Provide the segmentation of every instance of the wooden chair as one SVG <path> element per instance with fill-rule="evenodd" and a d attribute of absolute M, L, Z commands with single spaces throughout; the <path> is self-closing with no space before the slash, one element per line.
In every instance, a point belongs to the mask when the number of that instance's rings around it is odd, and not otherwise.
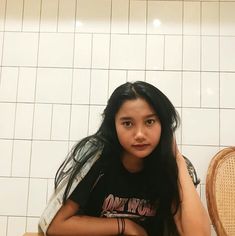
<path fill-rule="evenodd" d="M 222 150 L 215 155 L 211 161 L 208 168 L 206 180 L 206 197 L 208 209 L 209 214 L 214 228 L 218 236 L 235 236 L 235 147 L 230 147 Z"/>

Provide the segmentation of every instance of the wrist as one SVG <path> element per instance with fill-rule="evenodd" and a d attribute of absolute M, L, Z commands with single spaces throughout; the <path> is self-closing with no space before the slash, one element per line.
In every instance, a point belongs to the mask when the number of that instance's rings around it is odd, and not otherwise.
<path fill-rule="evenodd" d="M 125 235 L 125 222 L 126 224 L 125 218 L 115 218 L 117 219 L 118 229 L 118 234 L 117 235 L 121 236 Z"/>

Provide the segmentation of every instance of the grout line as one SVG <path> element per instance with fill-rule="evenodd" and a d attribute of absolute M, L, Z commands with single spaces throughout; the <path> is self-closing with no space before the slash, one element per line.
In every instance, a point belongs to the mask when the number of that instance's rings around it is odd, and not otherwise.
<path fill-rule="evenodd" d="M 90 70 L 90 77 L 89 86 L 90 84 L 89 89 L 89 97 L 88 102 L 89 100 L 88 107 L 88 118 L 87 131 L 87 135 L 89 134 L 90 128 L 90 123 L 91 107 L 91 91 L 92 75 L 92 71 L 94 70 Z M 92 69 L 93 59 L 93 46 L 94 34 L 92 34 L 91 37 L 91 59 L 90 64 L 91 62 L 90 66 Z"/>
<path fill-rule="evenodd" d="M 113 4 L 112 0 L 111 0 L 110 5 L 110 22 L 109 37 L 109 55 L 108 70 L 108 83 L 107 87 L 108 85 L 107 94 L 107 98 L 108 100 L 110 89 L 110 74 L 111 68 L 110 70 L 111 59 L 111 55 L 112 39 L 111 29 L 112 25 L 112 8 Z"/>
<path fill-rule="evenodd" d="M 30 187 L 30 181 L 31 177 L 30 175 L 31 171 L 32 155 L 33 148 L 33 144 L 34 138 L 33 140 L 34 132 L 34 124 L 35 118 L 36 100 L 37 86 L 38 72 L 39 54 L 40 38 L 41 16 L 42 18 L 42 1 L 44 0 L 40 0 L 40 6 L 39 23 L 38 41 L 37 56 L 36 65 L 37 63 L 36 70 L 36 74 L 34 90 L 34 96 L 33 107 L 32 124 L 32 129 L 31 134 L 32 140 L 29 141 L 31 141 L 30 150 L 29 170 L 28 175 L 28 191 L 27 196 L 26 213 L 26 222 L 25 231 L 27 230 L 28 220 L 29 205 Z"/>
<path fill-rule="evenodd" d="M 36 105 L 59 105 L 68 106 L 72 105 L 87 106 L 91 105 L 94 106 L 105 106 L 108 104 L 106 103 L 87 103 L 65 103 L 59 102 L 61 103 L 41 102 L 37 102 Z M 208 109 L 212 110 L 216 109 L 219 109 L 219 107 L 203 106 L 204 107 L 196 106 L 185 106 L 179 105 L 181 106 L 175 105 L 175 107 L 179 108 L 183 107 L 187 109 L 203 109 L 201 110 Z M 13 104 L 11 103 L 18 104 L 33 104 L 34 106 L 34 102 L 17 102 L 1 101 L 0 104 Z M 235 107 L 225 107 L 221 108 L 220 106 L 220 109 L 227 110 L 234 110 L 235 108 Z M 124 70 L 125 73 L 127 73 L 130 71 Z"/>
<path fill-rule="evenodd" d="M 130 32 L 130 10 L 131 12 L 130 0 L 128 0 L 128 30 L 127 31 L 129 36 Z"/>
<path fill-rule="evenodd" d="M 72 113 L 73 105 L 75 105 L 75 103 L 73 103 L 73 92 L 74 76 L 75 66 L 74 68 L 75 60 L 75 55 L 76 37 L 76 27 L 77 9 L 77 0 L 75 0 L 75 6 L 74 19 L 74 24 L 73 41 L 73 51 L 72 66 L 73 64 L 72 75 L 71 85 L 70 94 L 70 110 L 69 119 L 68 136 L 68 153 L 71 148 L 70 146 L 71 142 L 71 131 Z"/>
<path fill-rule="evenodd" d="M 202 4 L 204 3 L 200 2 L 200 66 L 199 64 L 200 68 L 200 78 L 199 82 L 200 84 L 199 86 L 200 90 L 199 105 L 200 109 L 202 106 L 202 58 L 203 60 L 202 53 L 202 43 L 203 39 L 202 32 Z"/>
<path fill-rule="evenodd" d="M 14 124 L 12 125 L 14 126 L 13 131 L 12 147 L 11 154 L 11 163 L 10 174 L 12 177 L 13 167 L 13 163 L 14 155 L 13 157 L 14 151 L 15 142 L 16 126 L 16 122 L 17 110 L 19 102 L 18 104 L 17 102 L 13 104 L 15 104 Z M 18 99 L 18 93 L 19 81 L 20 73 L 20 69 L 18 66 L 17 82 L 17 89 L 15 101 L 19 100 Z"/>
<path fill-rule="evenodd" d="M 51 104 L 51 110 L 50 108 L 51 112 L 51 116 L 50 119 L 51 117 L 50 121 L 51 119 L 50 130 L 50 140 L 52 140 L 52 125 L 53 127 L 52 123 L 53 125 L 54 111 L 54 106 L 57 104 Z"/>
<path fill-rule="evenodd" d="M 219 17 L 218 21 L 219 27 L 218 31 L 219 36 L 218 41 L 219 39 L 218 45 L 219 43 L 218 56 L 218 60 L 219 60 L 218 64 L 218 68 L 219 74 L 218 72 L 219 78 L 219 92 L 218 90 L 219 96 L 219 105 L 218 103 L 219 111 L 219 123 L 218 121 L 219 128 L 218 126 L 219 132 L 218 130 L 219 134 L 219 147 L 221 147 L 221 86 L 220 88 L 221 82 L 221 70 L 220 72 L 221 66 L 221 59 L 220 61 L 221 52 L 220 47 L 221 49 L 221 34 L 220 36 L 221 30 L 221 20 L 220 7 L 221 5 L 219 1 L 218 3 L 218 15 Z"/>
<path fill-rule="evenodd" d="M 125 71 L 142 71 L 144 72 L 145 70 L 141 68 L 130 69 L 122 68 L 111 68 L 109 69 L 108 67 L 104 68 L 92 67 L 89 68 L 85 67 L 59 67 L 53 66 L 55 67 L 49 66 L 51 67 L 39 66 L 20 66 L 21 69 L 22 68 L 27 68 L 46 69 L 61 69 L 69 70 L 67 69 L 74 70 L 72 69 L 87 70 L 97 71 L 100 70 L 105 70 L 118 71 L 116 70 Z M 167 70 L 163 68 L 164 69 L 146 69 L 146 71 L 159 72 L 200 72 L 200 70 L 192 70 L 172 69 L 167 69 Z M 202 70 L 202 72 L 221 73 L 229 73 L 234 74 L 235 72 L 235 70 L 231 71 L 226 70 L 228 71 L 210 70 Z M 19 66 L 16 66 L 9 65 L 5 66 L 0 66 L 3 68 L 18 68 Z"/>
<path fill-rule="evenodd" d="M 2 76 L 3 63 L 4 47 L 5 39 L 5 35 L 6 31 L 5 33 L 6 18 L 7 4 L 7 0 L 5 0 L 5 6 L 4 13 L 3 28 L 2 44 L 2 52 L 1 59 L 0 74 L 0 86 L 1 88 Z"/>
<path fill-rule="evenodd" d="M 180 130 L 180 139 L 181 149 L 182 151 L 183 134 L 183 121 L 182 123 L 183 117 L 183 96 L 184 88 L 183 84 L 184 72 L 183 68 L 184 58 L 184 2 L 182 2 L 182 47 L 181 52 L 182 56 L 181 61 L 181 92 L 181 101 L 180 118 L 180 122 L 179 126 Z M 164 38 L 164 49 L 165 47 L 165 36 Z M 164 55 L 165 57 L 165 54 Z"/>
<path fill-rule="evenodd" d="M 25 0 L 23 0 L 23 4 L 22 13 L 21 21 L 22 19 L 21 26 L 21 32 L 23 32 L 24 18 L 25 2 Z"/>
<path fill-rule="evenodd" d="M 57 4 L 58 2 L 57 7 L 57 17 L 56 22 L 57 20 L 56 28 L 56 32 L 57 34 L 60 33 L 59 30 L 59 21 L 60 7 L 60 0 L 57 0 Z"/>
<path fill-rule="evenodd" d="M 145 5 L 146 3 L 145 16 L 145 60 L 144 75 L 144 81 L 146 81 L 147 77 L 146 79 L 147 75 L 147 52 L 148 54 L 147 48 L 148 36 L 147 32 L 148 22 L 148 3 L 146 0 Z"/>

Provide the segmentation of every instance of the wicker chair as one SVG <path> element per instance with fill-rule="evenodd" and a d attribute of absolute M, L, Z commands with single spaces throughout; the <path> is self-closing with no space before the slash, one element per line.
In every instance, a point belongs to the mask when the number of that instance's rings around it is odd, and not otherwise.
<path fill-rule="evenodd" d="M 218 236 L 235 236 L 235 147 L 230 147 L 224 149 L 217 153 L 211 161 L 207 172 L 206 183 L 206 197 L 208 209 L 209 214 L 213 225 L 216 232 Z"/>

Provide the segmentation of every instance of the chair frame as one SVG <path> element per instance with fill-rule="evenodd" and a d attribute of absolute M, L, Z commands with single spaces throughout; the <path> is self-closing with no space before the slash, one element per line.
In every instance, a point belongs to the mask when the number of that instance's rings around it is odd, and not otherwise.
<path fill-rule="evenodd" d="M 208 208 L 208 212 L 211 219 L 212 224 L 218 236 L 228 236 L 224 227 L 220 219 L 216 202 L 215 183 L 215 178 L 217 174 L 218 169 L 221 164 L 234 153 L 235 155 L 235 147 L 228 147 L 218 152 L 212 159 L 209 165 L 206 178 L 206 199 Z"/>

